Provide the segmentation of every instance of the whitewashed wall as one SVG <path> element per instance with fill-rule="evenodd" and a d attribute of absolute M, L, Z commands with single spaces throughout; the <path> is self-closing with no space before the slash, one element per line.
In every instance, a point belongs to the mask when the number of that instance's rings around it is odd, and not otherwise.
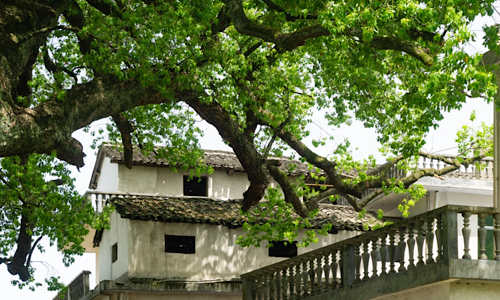
<path fill-rule="evenodd" d="M 189 175 L 189 171 L 178 170 L 178 172 L 173 172 L 169 167 L 135 166 L 130 170 L 121 164 L 115 164 L 118 169 L 118 188 L 119 192 L 139 193 L 165 195 L 178 197 L 183 195 L 183 175 Z M 241 172 L 235 172 L 231 175 L 222 170 L 216 170 L 211 174 L 204 175 L 207 179 L 208 197 L 224 200 L 231 199 L 241 199 L 249 186 L 249 182 L 246 174 Z M 277 187 L 276 183 L 271 180 L 271 187 Z"/>
<path fill-rule="evenodd" d="M 131 244 L 130 223 L 128 219 L 121 218 L 116 212 L 113 212 L 110 218 L 110 230 L 104 230 L 99 247 L 98 259 L 96 259 L 96 264 L 98 264 L 99 274 L 98 278 L 96 278 L 96 283 L 105 280 L 114 280 L 118 279 L 122 280 L 126 279 L 128 273 L 129 255 L 129 249 Z M 112 247 L 116 242 L 118 245 L 118 259 L 112 264 L 112 253 L 111 251 Z"/>
<path fill-rule="evenodd" d="M 111 229 L 104 232 L 100 246 L 100 267 L 101 271 L 99 280 L 113 280 L 129 278 L 161 278 L 197 280 L 222 279 L 238 278 L 241 274 L 281 261 L 286 258 L 269 257 L 268 250 L 265 243 L 260 248 L 252 247 L 244 248 L 236 244 L 236 239 L 245 232 L 241 228 L 230 229 L 226 226 L 184 223 L 167 223 L 148 221 L 129 220 L 121 218 L 117 212 L 113 212 L 111 219 Z M 195 236 L 196 242 L 196 254 L 165 253 L 165 234 Z M 351 231 L 341 231 L 337 234 L 331 234 L 327 236 L 320 236 L 320 241 L 307 248 L 299 248 L 297 253 L 301 254 L 359 234 L 359 232 Z M 118 241 L 118 261 L 111 265 L 111 246 Z M 299 239 L 303 236 L 304 232 L 300 232 Z"/>
<path fill-rule="evenodd" d="M 103 162 L 101 168 L 101 174 L 100 174 L 97 182 L 97 186 L 96 191 L 114 192 L 119 192 L 118 180 L 119 182 L 118 164 L 111 162 L 110 158 L 104 156 Z"/>

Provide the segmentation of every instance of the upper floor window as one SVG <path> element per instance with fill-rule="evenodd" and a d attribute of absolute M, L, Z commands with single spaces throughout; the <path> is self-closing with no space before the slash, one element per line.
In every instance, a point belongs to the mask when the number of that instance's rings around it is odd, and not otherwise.
<path fill-rule="evenodd" d="M 284 241 L 276 241 L 272 242 L 272 247 L 269 248 L 269 256 L 272 257 L 293 257 L 297 256 L 297 243 L 296 241 L 292 242 Z"/>
<path fill-rule="evenodd" d="M 118 257 L 118 247 L 116 242 L 112 247 L 111 250 L 111 258 L 113 264 L 117 259 Z"/>
<path fill-rule="evenodd" d="M 174 253 L 195 254 L 195 236 L 187 236 L 169 235 L 165 235 L 165 252 Z"/>
<path fill-rule="evenodd" d="M 191 179 L 188 178 L 190 177 L 185 175 L 184 177 L 183 175 L 183 195 L 188 196 L 208 196 L 207 189 L 207 178 L 205 177 L 194 177 Z"/>

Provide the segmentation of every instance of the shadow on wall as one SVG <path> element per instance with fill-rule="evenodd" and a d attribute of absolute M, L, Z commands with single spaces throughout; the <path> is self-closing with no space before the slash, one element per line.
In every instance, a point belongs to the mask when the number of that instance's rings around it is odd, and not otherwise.
<path fill-rule="evenodd" d="M 174 279 L 199 280 L 211 280 L 239 278 L 241 274 L 281 261 L 287 258 L 269 257 L 268 250 L 265 243 L 260 247 L 252 247 L 244 248 L 236 244 L 237 237 L 244 234 L 243 228 L 230 229 L 225 226 L 185 223 L 165 223 L 149 221 L 131 221 L 131 239 L 129 263 L 129 278 Z M 165 245 L 165 235 L 194 237 L 195 247 L 193 254 L 173 253 L 166 252 Z M 308 248 L 299 248 L 299 254 L 360 234 L 354 231 L 341 231 L 337 234 L 323 237 L 318 244 L 312 245 Z"/>

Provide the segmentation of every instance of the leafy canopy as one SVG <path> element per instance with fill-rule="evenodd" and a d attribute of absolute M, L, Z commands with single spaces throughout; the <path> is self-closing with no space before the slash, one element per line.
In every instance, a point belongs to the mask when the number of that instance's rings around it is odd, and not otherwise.
<path fill-rule="evenodd" d="M 258 227 L 246 226 L 251 234 L 241 244 L 258 244 L 263 239 L 295 238 L 293 231 L 304 226 L 289 218 L 292 208 L 304 219 L 314 213 L 321 201 L 343 199 L 363 214 L 365 206 L 384 193 L 410 193 L 412 197 L 400 205 L 404 216 L 425 191 L 414 183 L 424 176 L 440 176 L 492 154 L 489 139 L 492 131 L 485 126 L 478 132 L 465 127 L 458 137 L 461 154 L 453 159 L 422 153 L 425 134 L 443 118 L 442 112 L 461 108 L 468 95 L 493 101 L 496 91 L 494 75 L 486 70 L 479 54 L 466 53 L 463 49 L 476 38 L 469 28 L 476 16 L 493 15 L 493 1 L 359 0 L 330 1 L 238 0 L 209 1 L 113 0 L 73 0 L 36 2 L 28 1 L 7 1 L 1 8 L 0 46 L 0 129 L 6 134 L 0 135 L 2 209 L 0 251 L 2 261 L 13 266 L 9 271 L 24 281 L 29 281 L 30 254 L 38 236 L 47 236 L 63 250 L 66 262 L 71 262 L 71 255 L 82 253 L 81 240 L 88 230 L 82 224 L 94 225 L 96 214 L 75 192 L 70 174 L 57 158 L 79 167 L 83 166 L 84 153 L 80 144 L 70 134 L 102 118 L 111 118 L 106 130 L 93 134 L 123 144 L 127 166 L 131 167 L 132 143 L 146 152 L 154 151 L 171 164 L 191 168 L 193 176 L 211 171 L 200 160 L 198 116 L 213 125 L 227 144 L 231 146 L 248 175 L 249 187 L 244 196 L 243 210 L 248 210 L 265 196 L 270 177 L 280 184 L 283 195 L 272 189 L 268 190 L 268 204 L 278 208 L 277 224 Z M 333 127 L 359 120 L 376 131 L 389 162 L 378 165 L 372 157 L 360 162 L 353 159 L 347 142 L 340 145 L 330 158 L 321 157 L 313 151 L 326 140 L 315 140 L 310 146 L 302 142 L 317 111 L 321 111 Z M 290 181 L 267 157 L 291 150 L 311 166 L 310 174 Z M 439 159 L 448 166 L 442 170 L 426 169 L 396 179 L 388 172 L 395 167 L 407 171 L 412 169 L 417 156 Z M 498 37 L 496 27 L 485 27 L 485 45 L 496 50 Z M 49 178 L 60 178 L 64 183 L 58 186 Z M 164 150 L 155 150 L 154 144 L 166 146 Z"/>

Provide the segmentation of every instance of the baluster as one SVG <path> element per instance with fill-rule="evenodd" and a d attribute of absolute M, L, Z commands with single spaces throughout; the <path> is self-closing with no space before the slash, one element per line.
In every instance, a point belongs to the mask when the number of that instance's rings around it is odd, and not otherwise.
<path fill-rule="evenodd" d="M 256 279 L 254 284 L 256 288 L 255 292 L 257 300 L 263 300 L 263 281 L 262 283 L 261 279 Z"/>
<path fill-rule="evenodd" d="M 282 274 L 281 280 L 282 290 L 282 298 L 283 300 L 287 300 L 288 299 L 287 294 L 288 284 L 289 280 L 287 272 L 288 268 L 289 267 L 285 267 L 285 268 L 281 270 Z"/>
<path fill-rule="evenodd" d="M 307 295 L 308 293 L 309 276 L 308 267 L 308 261 L 307 261 L 302 264 L 302 268 L 303 284 L 302 295 Z"/>
<path fill-rule="evenodd" d="M 263 275 L 263 299 L 265 300 L 269 300 L 269 294 L 268 287 L 269 289 L 268 281 L 268 277 L 267 275 Z"/>
<path fill-rule="evenodd" d="M 360 276 L 361 258 L 360 251 L 359 246 L 360 248 L 360 242 L 356 242 L 354 245 L 355 253 L 355 278 L 354 283 L 357 283 L 361 281 Z"/>
<path fill-rule="evenodd" d="M 495 214 L 494 217 L 495 222 L 494 223 L 494 231 L 495 249 L 495 254 L 494 260 L 499 261 L 500 259 L 500 214 Z"/>
<path fill-rule="evenodd" d="M 257 279 L 253 278 L 249 278 L 247 282 L 247 283 L 251 285 L 249 287 L 250 295 L 250 299 L 257 300 L 258 294 L 258 283 Z"/>
<path fill-rule="evenodd" d="M 339 264 L 337 259 L 337 255 L 338 251 L 336 248 L 332 253 L 332 262 L 331 266 L 332 274 L 332 286 L 334 289 L 338 285 L 337 278 L 337 272 Z"/>
<path fill-rule="evenodd" d="M 442 234 L 442 214 L 438 214 L 436 217 L 436 232 L 435 230 L 437 245 L 437 254 L 436 261 L 438 261 L 442 260 L 443 254 L 443 248 L 442 241 L 443 243 Z"/>
<path fill-rule="evenodd" d="M 479 227 L 478 231 L 479 239 L 479 255 L 478 259 L 483 260 L 487 260 L 488 258 L 486 254 L 486 235 L 487 231 L 485 227 L 486 223 L 486 218 L 488 216 L 484 213 L 480 213 L 478 214 L 479 222 Z"/>
<path fill-rule="evenodd" d="M 325 291 L 329 291 L 331 289 L 330 282 L 330 275 L 331 261 L 330 261 L 332 254 L 327 252 L 326 256 L 325 257 L 324 264 L 325 282 L 324 289 Z"/>
<path fill-rule="evenodd" d="M 371 241 L 372 245 L 371 257 L 372 263 L 372 277 L 370 278 L 376 278 L 378 277 L 377 270 L 377 264 L 379 253 L 379 251 L 377 245 L 378 240 L 378 236 L 374 236 Z"/>
<path fill-rule="evenodd" d="M 390 267 L 389 274 L 391 274 L 396 273 L 395 268 L 395 244 L 395 233 L 396 233 L 395 229 L 391 229 L 389 232 L 389 251 Z"/>
<path fill-rule="evenodd" d="M 434 222 L 434 217 L 428 217 L 427 220 L 427 231 L 426 235 L 427 251 L 427 257 L 426 264 L 432 263 L 434 262 L 433 255 L 433 250 L 434 234 L 434 230 L 433 226 Z"/>
<path fill-rule="evenodd" d="M 316 264 L 316 260 L 315 258 L 311 258 L 313 259 L 309 261 L 309 267 L 310 285 L 310 295 L 313 295 L 315 292 L 316 285 L 315 274 Z"/>
<path fill-rule="evenodd" d="M 424 232 L 423 225 L 424 227 L 424 222 L 422 219 L 420 222 L 419 220 L 417 224 L 418 228 L 417 243 L 418 256 L 418 260 L 417 267 L 426 264 L 424 263 L 423 250 L 425 237 L 424 236 Z"/>
<path fill-rule="evenodd" d="M 296 296 L 295 299 L 300 299 L 300 286 L 302 283 L 302 274 L 300 268 L 301 265 L 299 261 L 297 265 L 295 265 L 295 292 Z"/>
<path fill-rule="evenodd" d="M 369 252 L 369 244 L 370 240 L 365 240 L 363 243 L 363 256 L 362 254 L 364 272 L 363 281 L 367 281 L 369 278 L 368 270 L 369 264 L 370 255 Z"/>
<path fill-rule="evenodd" d="M 322 291 L 322 280 L 323 266 L 322 268 L 323 255 L 324 254 L 320 253 L 316 256 L 317 265 L 316 270 L 316 278 L 317 286 L 315 290 L 316 290 L 316 294 L 320 294 Z"/>
<path fill-rule="evenodd" d="M 291 265 L 289 268 L 289 299 L 295 299 L 295 295 L 294 291 L 295 287 L 295 273 L 296 265 Z"/>
<path fill-rule="evenodd" d="M 282 289 L 281 284 L 281 271 L 279 270 L 277 271 L 276 272 L 275 280 L 276 284 L 275 288 L 276 292 L 276 300 L 280 300 L 282 299 L 281 294 Z"/>
<path fill-rule="evenodd" d="M 381 245 L 380 249 L 381 263 L 381 272 L 380 276 L 382 277 L 387 275 L 386 269 L 387 257 L 387 246 L 386 241 L 387 235 L 388 234 L 384 233 L 382 234 L 381 235 Z"/>
<path fill-rule="evenodd" d="M 427 169 L 427 161 L 426 157 L 423 157 L 423 162 L 422 163 L 423 169 Z"/>
<path fill-rule="evenodd" d="M 268 278 L 269 294 L 269 299 L 272 300 L 276 300 L 275 287 L 275 279 L 274 272 L 272 271 Z"/>
<path fill-rule="evenodd" d="M 415 246 L 414 231 L 415 223 L 409 223 L 408 228 L 408 242 L 407 240 L 408 245 L 409 255 L 409 262 L 408 269 L 411 269 L 416 267 L 414 261 L 414 254 Z"/>
<path fill-rule="evenodd" d="M 462 212 L 462 215 L 464 219 L 464 226 L 462 230 L 462 232 L 464 240 L 464 254 L 462 258 L 465 259 L 471 259 L 469 244 L 470 240 L 471 231 L 470 226 L 470 222 L 471 212 Z"/>
<path fill-rule="evenodd" d="M 405 265 L 404 267 L 405 262 L 405 258 L 404 260 L 405 255 L 406 245 L 405 239 L 406 227 L 404 226 L 402 226 L 398 228 L 399 230 L 399 240 L 398 247 L 400 255 L 400 266 L 398 270 L 398 272 L 401 272 L 406 270 Z"/>

